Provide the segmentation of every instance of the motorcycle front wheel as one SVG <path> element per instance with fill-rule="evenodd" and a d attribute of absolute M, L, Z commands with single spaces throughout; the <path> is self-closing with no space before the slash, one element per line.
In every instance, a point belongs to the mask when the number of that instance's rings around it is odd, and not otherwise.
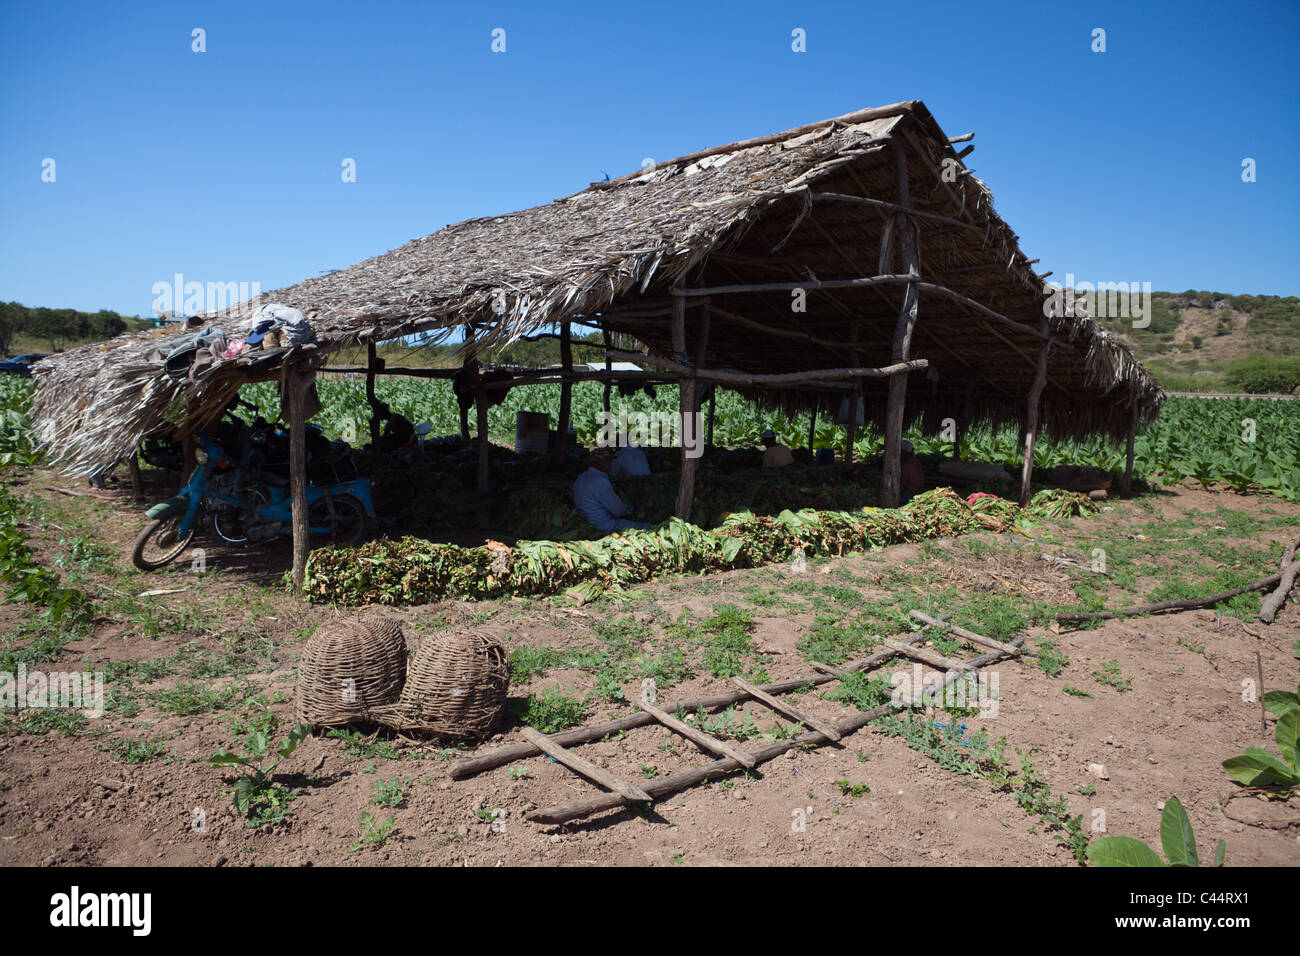
<path fill-rule="evenodd" d="M 360 501 L 351 495 L 327 495 L 317 500 L 308 510 L 308 523 L 312 531 L 313 543 L 317 546 L 329 544 L 341 547 L 353 547 L 361 541 L 367 530 L 367 517 Z"/>
<path fill-rule="evenodd" d="M 136 540 L 132 554 L 133 564 L 142 571 L 153 571 L 170 563 L 188 547 L 194 536 L 194 526 L 182 538 L 177 532 L 183 516 L 176 515 L 155 520 L 146 525 Z"/>
<path fill-rule="evenodd" d="M 217 538 L 230 544 L 238 546 L 246 546 L 249 542 L 248 530 L 250 525 L 258 522 L 257 510 L 269 504 L 269 497 L 261 489 L 249 488 L 244 491 L 244 498 L 251 510 L 247 510 L 234 506 L 223 504 L 209 509 L 211 529 Z"/>

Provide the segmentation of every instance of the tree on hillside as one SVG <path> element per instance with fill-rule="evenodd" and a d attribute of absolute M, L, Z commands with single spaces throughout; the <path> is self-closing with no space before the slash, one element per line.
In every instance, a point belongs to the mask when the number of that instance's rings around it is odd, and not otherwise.
<path fill-rule="evenodd" d="M 11 352 L 13 339 L 17 332 L 24 330 L 27 323 L 27 309 L 16 301 L 0 303 L 0 355 L 8 356 Z"/>

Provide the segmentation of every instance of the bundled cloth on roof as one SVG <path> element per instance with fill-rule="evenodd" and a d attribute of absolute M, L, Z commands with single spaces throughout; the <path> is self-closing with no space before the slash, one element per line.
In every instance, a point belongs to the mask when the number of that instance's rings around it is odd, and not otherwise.
<path fill-rule="evenodd" d="M 254 315 L 239 327 L 248 333 L 245 342 L 247 348 L 260 347 L 264 348 L 288 347 L 316 342 L 315 333 L 305 315 L 301 311 L 280 304 L 270 303 L 260 307 Z"/>

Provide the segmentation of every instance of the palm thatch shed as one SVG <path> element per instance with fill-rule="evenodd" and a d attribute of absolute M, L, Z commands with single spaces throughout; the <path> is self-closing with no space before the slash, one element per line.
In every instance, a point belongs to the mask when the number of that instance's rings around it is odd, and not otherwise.
<path fill-rule="evenodd" d="M 246 353 L 178 381 L 145 356 L 154 333 L 134 334 L 79 349 L 41 363 L 33 411 L 37 435 L 70 472 L 87 473 L 132 451 L 144 435 L 169 419 L 192 429 L 215 415 L 239 386 L 249 381 L 312 375 L 334 351 L 424 333 L 439 342 L 463 329 L 462 353 L 479 397 L 481 453 L 486 476 L 485 393 L 477 370 L 497 346 L 558 328 L 565 360 L 557 376 L 567 384 L 593 373 L 573 370 L 567 343 L 572 322 L 643 342 L 644 352 L 608 351 L 609 360 L 634 361 L 682 383 L 683 412 L 697 411 L 697 385 L 707 381 L 738 389 L 769 407 L 828 409 L 859 395 L 866 416 L 887 435 L 882 501 L 897 502 L 900 431 L 919 416 L 928 432 L 950 417 L 964 424 L 1017 422 L 1024 428 L 1029 462 L 1040 427 L 1058 436 L 1127 435 L 1156 415 L 1165 394 L 1127 348 L 1083 313 L 1060 309 L 1011 229 L 994 211 L 991 192 L 963 163 L 963 157 L 920 101 L 911 101 L 854 113 L 663 162 L 528 210 L 461 222 L 340 271 L 259 296 L 205 320 L 227 329 L 269 301 L 303 310 L 314 324 L 316 344 Z M 679 514 L 688 513 L 696 462 L 683 455 Z"/>

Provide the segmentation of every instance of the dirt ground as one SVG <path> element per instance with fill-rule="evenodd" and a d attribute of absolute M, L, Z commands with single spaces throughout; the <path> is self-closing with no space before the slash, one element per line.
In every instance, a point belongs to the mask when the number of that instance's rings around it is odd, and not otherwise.
<path fill-rule="evenodd" d="M 147 577 L 129 569 L 129 545 L 144 518 L 121 490 L 96 493 L 38 472 L 11 489 L 32 503 L 23 528 L 37 556 L 94 592 L 101 612 L 90 631 L 67 644 L 47 669 L 102 669 L 110 662 L 167 662 L 117 685 L 121 696 L 105 715 L 66 731 L 22 725 L 12 713 L 0 727 L 0 865 L 742 865 L 751 864 L 1075 866 L 1076 859 L 1051 827 L 984 776 L 953 772 L 899 738 L 867 726 L 832 746 L 790 751 L 749 774 L 735 774 L 662 799 L 647 813 L 619 809 L 558 827 L 527 822 L 528 811 L 596 793 L 599 789 L 543 755 L 453 782 L 450 760 L 523 739 L 513 717 L 493 740 L 465 751 L 406 739 L 360 741 L 312 736 L 277 769 L 278 779 L 300 790 L 285 821 L 253 829 L 231 807 L 232 771 L 201 762 L 219 748 L 234 747 L 266 701 L 282 737 L 292 723 L 296 659 L 313 628 L 339 611 L 292 601 L 280 583 L 285 556 L 209 552 L 204 575 L 184 566 Z M 1021 750 L 1091 836 L 1124 834 L 1158 845 L 1160 806 L 1176 794 L 1191 818 L 1204 861 L 1219 838 L 1227 842 L 1227 866 L 1300 864 L 1300 798 L 1227 797 L 1239 790 L 1220 763 L 1248 747 L 1273 748 L 1273 716 L 1262 734 L 1259 704 L 1242 698 L 1262 662 L 1266 690 L 1300 685 L 1300 611 L 1294 598 L 1271 627 L 1231 613 L 1196 611 L 1107 622 L 1088 631 L 1028 626 L 1026 650 L 1051 642 L 1069 661 L 1052 677 L 1035 657 L 996 663 L 997 716 L 929 716 L 1003 739 L 1013 768 Z M 806 573 L 773 567 L 659 581 L 579 608 L 566 598 L 393 608 L 410 640 L 450 619 L 471 620 L 511 649 L 597 647 L 601 625 L 623 620 L 651 646 L 687 608 L 696 620 L 727 604 L 747 609 L 756 658 L 772 681 L 812 673 L 800 644 L 821 620 L 914 593 L 934 606 L 993 595 L 1029 603 L 1072 603 L 1096 542 L 1114 551 L 1114 578 L 1100 592 L 1107 608 L 1142 603 L 1167 572 L 1198 578 L 1174 544 L 1188 538 L 1203 578 L 1251 559 L 1270 567 L 1300 525 L 1300 505 L 1181 487 L 1110 506 L 1097 516 L 1045 524 L 1026 535 L 979 535 L 809 563 Z M 634 783 L 712 760 L 659 726 L 649 725 L 578 748 L 582 755 Z M 512 699 L 554 688 L 585 695 L 594 689 L 589 671 L 562 664 L 511 686 Z M 660 691 L 660 704 L 732 687 L 698 667 L 692 676 Z M 222 699 L 188 715 L 164 706 L 167 692 L 198 683 Z M 789 698 L 816 718 L 841 720 L 857 711 L 822 695 L 823 689 Z M 582 723 L 598 723 L 630 713 L 629 705 L 592 697 Z M 0 605 L 0 631 L 11 634 L 32 612 L 24 606 Z M 771 712 L 754 703 L 743 709 L 761 732 L 781 732 Z M 159 745 L 143 763 L 121 758 L 124 741 Z M 368 845 L 362 840 L 365 813 L 392 827 Z M 379 780 L 403 791 L 396 807 L 374 803 Z M 638 699 L 639 681 L 628 681 L 625 695 Z M 885 675 L 912 665 L 890 662 Z"/>

